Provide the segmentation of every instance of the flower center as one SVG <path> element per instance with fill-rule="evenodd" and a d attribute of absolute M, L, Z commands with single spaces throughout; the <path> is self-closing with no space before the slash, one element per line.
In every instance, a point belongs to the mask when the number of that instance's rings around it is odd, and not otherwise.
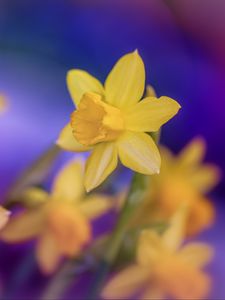
<path fill-rule="evenodd" d="M 86 245 L 90 241 L 92 233 L 91 232 L 91 227 L 89 221 L 81 213 L 78 209 L 69 203 L 62 203 L 54 201 L 48 205 L 47 210 L 47 230 L 53 235 L 60 250 L 64 255 L 69 256 L 73 256 L 79 253 L 85 244 Z"/>
<path fill-rule="evenodd" d="M 121 133 L 124 129 L 124 120 L 121 112 L 119 109 L 109 105 L 102 101 L 100 95 L 93 93 L 85 93 L 82 98 L 78 106 L 77 110 L 72 113 L 71 120 L 71 125 L 73 129 L 73 133 L 77 141 L 81 144 L 88 146 L 93 145 L 100 142 L 107 141 L 111 141 L 116 139 Z"/>

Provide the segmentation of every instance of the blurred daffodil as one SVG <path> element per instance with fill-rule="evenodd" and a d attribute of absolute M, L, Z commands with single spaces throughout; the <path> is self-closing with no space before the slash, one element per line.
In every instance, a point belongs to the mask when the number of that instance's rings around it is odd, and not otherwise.
<path fill-rule="evenodd" d="M 0 114 L 4 112 L 6 110 L 7 106 L 7 104 L 5 96 L 4 97 L 1 93 L 0 96 Z"/>
<path fill-rule="evenodd" d="M 204 273 L 202 269 L 210 260 L 212 256 L 212 249 L 206 244 L 195 242 L 181 246 L 183 241 L 185 220 L 183 212 L 181 210 L 175 214 L 171 220 L 170 226 L 161 236 L 150 230 L 144 230 L 140 236 L 137 250 L 136 263 L 121 271 L 110 280 L 103 290 L 102 296 L 106 299 L 125 299 L 130 298 L 136 294 L 140 294 L 140 299 L 152 300 L 159 299 L 167 299 L 168 297 L 174 299 L 204 299 L 207 295 L 210 289 L 210 279 L 208 275 Z"/>
<path fill-rule="evenodd" d="M 0 207 L 0 230 L 6 225 L 9 219 L 10 212 L 1 206 Z"/>
<path fill-rule="evenodd" d="M 44 273 L 51 273 L 56 269 L 62 257 L 74 257 L 78 255 L 86 244 L 89 243 L 92 237 L 91 220 L 97 217 L 108 210 L 111 206 L 111 202 L 108 197 L 97 194 L 86 196 L 83 185 L 83 162 L 80 160 L 76 160 L 69 163 L 59 172 L 54 181 L 51 193 L 49 194 L 44 191 L 37 189 L 32 189 L 25 194 L 29 199 L 33 199 L 33 204 L 31 201 L 30 208 L 11 219 L 3 230 L 0 235 L 3 241 L 15 243 L 33 238 L 38 238 L 36 250 L 36 254 L 38 262 Z M 36 204 L 32 209 L 32 205 Z"/>
<path fill-rule="evenodd" d="M 211 190 L 218 182 L 220 177 L 219 169 L 214 165 L 202 163 L 205 153 L 206 147 L 204 142 L 201 138 L 197 138 L 184 148 L 178 156 L 174 156 L 169 150 L 164 148 L 161 152 L 162 158 L 162 166 L 160 175 L 154 178 L 155 180 L 155 186 L 153 186 L 153 191 L 156 202 L 158 205 L 159 214 L 164 217 L 170 217 L 184 200 L 190 206 L 190 212 L 187 225 L 187 233 L 190 235 L 196 234 L 202 230 L 212 225 L 214 218 L 214 208 L 211 202 L 206 198 L 205 194 Z"/>
<path fill-rule="evenodd" d="M 84 184 L 87 192 L 101 184 L 110 173 L 116 168 L 119 158 L 123 165 L 137 172 L 145 174 L 152 174 L 159 173 L 160 165 L 160 155 L 157 147 L 150 136 L 145 132 L 155 132 L 178 112 L 180 105 L 175 101 L 170 98 L 162 96 L 158 99 L 152 95 L 140 101 L 144 91 L 145 85 L 145 71 L 143 62 L 137 51 L 124 56 L 118 61 L 106 79 L 104 86 L 95 78 L 86 72 L 81 70 L 76 69 L 69 71 L 67 78 L 67 85 L 76 108 L 76 110 L 72 113 L 70 122 L 62 131 L 57 142 L 58 145 L 67 150 L 72 151 L 83 151 L 92 150 L 86 164 Z"/>
<path fill-rule="evenodd" d="M 202 162 L 205 154 L 206 147 L 204 142 L 201 138 L 196 138 L 182 150 L 178 156 L 173 155 L 167 148 L 161 148 L 162 165 L 160 174 L 156 176 L 152 176 L 150 180 L 149 190 L 146 192 L 146 196 L 142 204 L 137 211 L 132 221 L 131 226 L 143 225 L 152 221 L 167 221 L 183 202 L 187 203 L 189 207 L 189 214 L 186 227 L 186 234 L 192 236 L 211 226 L 213 223 L 215 216 L 215 211 L 213 206 L 209 199 L 205 196 L 218 182 L 220 178 L 220 170 L 214 165 Z"/>

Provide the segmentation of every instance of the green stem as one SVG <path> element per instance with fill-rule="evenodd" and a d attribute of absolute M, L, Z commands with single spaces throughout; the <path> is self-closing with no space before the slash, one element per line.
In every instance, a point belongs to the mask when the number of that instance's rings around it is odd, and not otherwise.
<path fill-rule="evenodd" d="M 135 211 L 137 207 L 144 198 L 144 195 L 146 191 L 147 183 L 149 179 L 144 175 L 135 173 L 133 178 L 128 196 L 120 215 L 120 216 L 115 229 L 112 234 L 106 251 L 97 271 L 93 284 L 90 289 L 88 297 L 86 299 L 90 300 L 91 299 L 99 299 L 98 295 L 111 267 L 116 259 L 121 246 L 121 243 L 127 230 L 129 221 Z"/>
<path fill-rule="evenodd" d="M 73 272 L 75 268 L 74 263 L 73 261 L 67 261 L 63 266 L 59 272 L 55 275 L 48 285 L 46 289 L 40 299 L 41 300 L 46 300 L 53 299 L 55 300 L 62 299 L 65 291 L 70 285 L 74 279 L 72 275 Z"/>
<path fill-rule="evenodd" d="M 55 160 L 58 156 L 60 154 L 61 150 L 57 145 L 52 145 L 36 160 L 21 174 L 19 178 L 14 184 L 11 188 L 9 194 L 8 192 L 7 198 L 4 204 L 5 207 L 9 208 L 15 204 L 16 203 L 20 201 L 20 197 L 22 193 L 27 187 L 41 184 L 46 177 L 47 177 L 52 166 Z"/>
<path fill-rule="evenodd" d="M 126 201 L 122 210 L 120 214 L 119 219 L 108 243 L 104 257 L 101 261 L 98 269 L 93 283 L 89 291 L 89 293 L 86 299 L 88 300 L 93 299 L 99 299 L 99 294 L 101 290 L 107 276 L 110 270 L 116 259 L 121 246 L 122 241 L 129 225 L 129 221 L 133 215 L 136 210 L 137 206 L 139 206 L 144 199 L 148 184 L 149 180 L 147 176 L 137 173 L 135 173 L 133 177 L 129 192 Z M 158 145 L 160 137 L 161 130 L 151 135 L 153 139 Z"/>

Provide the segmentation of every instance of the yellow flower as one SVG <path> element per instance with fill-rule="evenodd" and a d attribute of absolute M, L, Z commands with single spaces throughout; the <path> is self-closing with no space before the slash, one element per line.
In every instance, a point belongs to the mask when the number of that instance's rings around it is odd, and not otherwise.
<path fill-rule="evenodd" d="M 72 257 L 79 255 L 84 246 L 91 241 L 92 235 L 91 225 L 90 221 L 108 210 L 111 206 L 111 201 L 105 196 L 97 194 L 86 196 L 84 192 L 83 181 L 83 164 L 81 160 L 76 160 L 69 163 L 59 172 L 54 181 L 51 193 L 49 194 L 41 190 L 35 189 L 30 191 L 29 196 L 32 200 L 32 192 L 36 203 L 40 202 L 41 204 L 27 210 L 23 212 L 11 219 L 1 233 L 1 239 L 7 242 L 18 242 L 27 240 L 33 238 L 38 238 L 36 250 L 36 254 L 38 262 L 43 272 L 50 273 L 56 270 L 60 261 L 63 256 L 68 257 Z"/>
<path fill-rule="evenodd" d="M 166 148 L 161 148 L 162 163 L 160 175 L 152 176 L 150 180 L 149 190 L 146 193 L 145 199 L 132 219 L 131 226 L 143 225 L 150 222 L 166 220 L 174 213 L 183 201 L 189 205 L 189 214 L 186 229 L 186 233 L 189 237 L 195 235 L 203 230 L 208 228 L 213 224 L 215 216 L 215 210 L 210 200 L 206 198 L 205 194 L 211 190 L 218 182 L 220 178 L 220 171 L 215 165 L 202 163 L 206 148 L 204 141 L 200 138 L 196 138 L 188 145 L 183 149 L 179 155 L 175 156 Z"/>
<path fill-rule="evenodd" d="M 0 207 L 0 229 L 2 229 L 7 223 L 9 218 L 10 212 L 1 206 Z"/>
<path fill-rule="evenodd" d="M 216 166 L 209 164 L 203 164 L 202 161 L 204 157 L 206 148 L 203 139 L 197 138 L 184 148 L 178 156 L 173 156 L 171 152 L 167 149 L 162 149 L 162 166 L 160 175 L 154 178 L 155 180 L 155 185 L 153 188 L 154 197 L 158 206 L 159 215 L 163 217 L 168 217 L 172 215 L 184 200 L 190 206 L 190 212 L 187 225 L 187 234 L 190 235 L 196 234 L 202 230 L 212 225 L 214 218 L 214 208 L 210 201 L 204 196 L 209 191 L 218 183 L 220 176 L 219 170 Z"/>
<path fill-rule="evenodd" d="M 108 299 L 125 299 L 130 298 L 136 293 L 140 293 L 140 299 L 165 299 L 169 297 L 171 299 L 204 299 L 207 295 L 210 289 L 210 279 L 208 275 L 204 273 L 202 269 L 210 260 L 212 256 L 212 248 L 205 244 L 197 242 L 188 244 L 182 247 L 185 221 L 184 214 L 180 211 L 173 216 L 169 228 L 161 236 L 150 230 L 143 231 L 140 237 L 137 250 L 136 263 L 126 268 L 112 278 L 105 287 L 102 294 L 103 298 Z"/>
<path fill-rule="evenodd" d="M 150 136 L 145 132 L 156 132 L 165 123 L 177 113 L 180 107 L 178 103 L 170 98 L 162 96 L 158 99 L 152 95 L 140 101 L 144 91 L 145 85 L 145 71 L 143 62 L 137 51 L 124 56 L 118 61 L 106 79 L 104 87 L 98 80 L 86 72 L 78 69 L 69 71 L 67 78 L 67 85 L 74 103 L 77 109 L 72 113 L 70 122 L 62 131 L 57 142 L 63 149 L 71 151 L 83 151 L 92 150 L 86 164 L 84 184 L 87 191 L 89 191 L 102 183 L 109 174 L 116 168 L 119 158 L 123 165 L 137 172 L 145 174 L 152 174 L 159 173 L 160 163 L 160 156 L 157 147 Z"/>

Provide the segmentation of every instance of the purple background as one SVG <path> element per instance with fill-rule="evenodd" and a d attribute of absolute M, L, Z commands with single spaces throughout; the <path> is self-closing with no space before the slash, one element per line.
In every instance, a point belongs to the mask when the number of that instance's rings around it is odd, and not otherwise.
<path fill-rule="evenodd" d="M 159 95 L 167 95 L 178 100 L 182 107 L 181 112 L 163 130 L 162 141 L 176 151 L 180 150 L 193 136 L 202 135 L 206 140 L 208 145 L 207 160 L 216 163 L 225 171 L 225 121 L 225 0 L 168 0 L 98 0 L 94 1 L 56 0 L 37 1 L 21 0 L 15 1 L 0 0 L 0 89 L 9 99 L 10 107 L 7 113 L 0 118 L 0 196 L 2 200 L 10 185 L 25 167 L 56 139 L 58 132 L 67 120 L 69 113 L 74 109 L 66 88 L 65 77 L 67 70 L 74 67 L 85 69 L 103 81 L 112 66 L 120 56 L 137 48 L 146 63 L 147 81 L 153 85 Z M 211 242 L 216 248 L 215 260 L 210 268 L 214 279 L 213 297 L 217 299 L 225 299 L 225 288 L 222 283 L 225 275 L 224 246 L 224 198 L 225 192 L 223 180 L 213 195 L 213 200 L 218 209 L 218 217 L 215 227 L 201 236 L 202 240 Z M 11 248 L 3 245 L 0 263 L 3 283 L 8 280 L 26 250 L 21 246 Z M 31 278 L 32 284 L 26 285 L 33 297 L 39 293 L 44 279 L 37 273 L 38 279 Z"/>

